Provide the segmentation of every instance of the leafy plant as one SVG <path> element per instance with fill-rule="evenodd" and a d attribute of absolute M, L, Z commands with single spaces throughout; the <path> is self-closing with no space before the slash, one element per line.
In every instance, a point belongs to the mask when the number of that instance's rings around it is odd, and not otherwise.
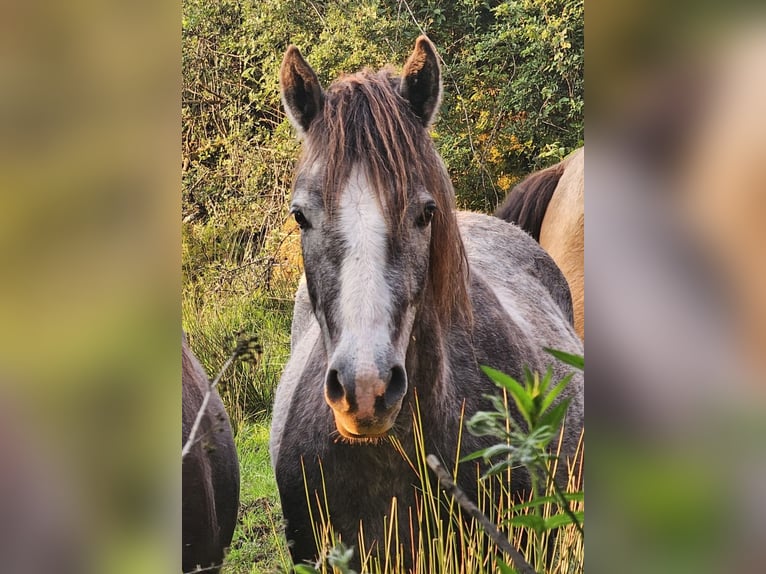
<path fill-rule="evenodd" d="M 504 391 L 505 400 L 497 396 L 487 396 L 495 410 L 478 412 L 467 422 L 467 428 L 475 435 L 496 437 L 501 442 L 464 457 L 463 462 L 482 458 L 491 465 L 483 477 L 497 476 L 521 465 L 528 470 L 534 495 L 530 501 L 514 505 L 510 510 L 507 524 L 527 527 L 535 533 L 537 559 L 546 555 L 542 534 L 572 524 L 580 536 L 584 537 L 583 520 L 585 512 L 572 510 L 569 503 L 583 500 L 583 491 L 565 493 L 557 481 L 558 453 L 551 450 L 551 442 L 561 434 L 570 400 L 566 398 L 555 402 L 572 378 L 571 373 L 554 385 L 550 366 L 543 376 L 525 369 L 523 384 L 501 372 L 488 367 L 481 368 L 496 385 Z M 578 369 L 584 369 L 584 357 L 546 348 L 549 353 L 563 362 Z M 510 415 L 507 402 L 508 394 L 512 398 L 525 424 L 518 422 Z M 554 502 L 561 511 L 545 517 L 543 508 Z M 525 509 L 532 509 L 533 513 L 519 513 Z"/>
<path fill-rule="evenodd" d="M 419 478 L 417 510 L 411 516 L 400 518 L 396 501 L 392 501 L 391 513 L 384 520 L 384 529 L 392 539 L 383 543 L 383 557 L 368 552 L 360 535 L 358 550 L 362 560 L 361 571 L 376 574 L 397 574 L 403 571 L 404 553 L 410 551 L 396 540 L 400 520 L 415 520 L 419 526 L 414 546 L 416 558 L 411 571 L 417 574 L 437 573 L 444 574 L 493 571 L 516 572 L 493 553 L 481 528 L 463 510 L 453 497 L 442 491 L 431 479 L 428 468 L 424 432 L 416 400 L 413 416 L 414 458 L 398 439 L 391 438 L 394 445 Z M 508 466 L 501 477 L 499 471 L 483 477 L 477 471 L 478 509 L 496 525 L 506 531 L 513 530 L 512 544 L 528 554 L 544 549 L 550 544 L 558 556 L 557 563 L 549 566 L 540 563 L 538 571 L 550 574 L 567 574 L 582 572 L 583 554 L 583 537 L 577 533 L 575 522 L 566 519 L 567 514 L 552 510 L 562 500 L 551 491 L 542 490 L 529 501 L 518 504 L 510 490 L 510 474 L 512 469 Z M 339 540 L 332 527 L 331 511 L 323 501 L 321 492 L 313 493 L 306 491 L 307 503 L 315 502 L 320 515 L 313 517 L 315 539 L 322 559 L 313 565 L 298 565 L 295 570 L 307 574 L 331 572 L 344 573 L 352 554 L 350 549 Z M 581 528 L 583 493 L 562 493 L 563 499 L 575 506 L 572 510 Z M 572 465 L 565 474 L 571 490 L 575 490 L 580 480 L 577 467 Z M 457 464 L 450 470 L 454 482 L 457 474 Z M 555 538 L 551 533 L 555 527 L 561 530 Z M 526 546 L 531 538 L 535 539 L 533 548 Z M 457 452 L 461 448 L 458 439 Z M 538 529 L 541 520 L 544 527 Z"/>

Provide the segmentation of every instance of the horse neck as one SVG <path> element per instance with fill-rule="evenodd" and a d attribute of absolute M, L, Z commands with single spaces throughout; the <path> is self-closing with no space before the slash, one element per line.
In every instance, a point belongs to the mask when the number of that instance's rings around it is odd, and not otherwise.
<path fill-rule="evenodd" d="M 451 393 L 448 387 L 451 370 L 449 348 L 453 330 L 462 328 L 464 319 L 456 315 L 451 320 L 441 317 L 427 296 L 418 307 L 407 353 L 407 365 L 408 377 L 416 389 L 421 404 L 432 402 L 439 403 L 448 402 Z"/>
<path fill-rule="evenodd" d="M 466 343 L 461 339 L 465 335 L 457 317 L 452 323 L 447 323 L 433 311 L 433 306 L 424 305 L 419 307 L 410 341 L 407 357 L 407 372 L 412 394 L 410 398 L 413 410 L 415 406 L 414 399 L 417 395 L 417 404 L 424 437 L 426 452 L 437 454 L 443 461 L 454 462 L 456 445 L 455 441 L 460 432 L 462 404 L 456 389 L 456 382 L 453 377 L 453 360 L 460 361 L 466 357 L 452 358 L 456 341 Z M 410 455 L 416 457 L 416 450 L 422 447 L 416 445 L 410 440 L 404 440 L 405 448 L 416 448 Z M 401 429 L 409 434 L 413 432 L 409 418 Z M 471 345 L 457 344 L 464 349 Z M 456 328 L 460 334 L 456 335 Z"/>

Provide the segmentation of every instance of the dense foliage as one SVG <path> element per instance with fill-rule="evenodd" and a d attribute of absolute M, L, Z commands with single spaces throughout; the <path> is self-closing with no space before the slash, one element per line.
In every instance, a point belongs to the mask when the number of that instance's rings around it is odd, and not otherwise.
<path fill-rule="evenodd" d="M 532 170 L 554 163 L 583 142 L 583 0 L 337 0 L 184 0 L 182 29 L 183 73 L 182 130 L 184 321 L 193 345 L 210 372 L 224 361 L 227 350 L 206 352 L 225 340 L 215 325 L 259 330 L 289 324 L 289 301 L 300 269 L 295 250 L 297 235 L 287 221 L 287 205 L 297 144 L 281 108 L 278 91 L 278 71 L 283 52 L 290 43 L 298 45 L 325 85 L 342 72 L 392 63 L 401 67 L 419 34 L 427 32 L 443 57 L 444 97 L 440 115 L 432 134 L 452 176 L 460 206 L 490 212 L 515 182 Z M 264 335 L 263 389 L 271 386 L 285 356 L 288 330 Z M 260 390 L 258 411 L 268 408 L 269 393 Z M 254 320 L 247 309 L 257 308 L 262 322 Z"/>

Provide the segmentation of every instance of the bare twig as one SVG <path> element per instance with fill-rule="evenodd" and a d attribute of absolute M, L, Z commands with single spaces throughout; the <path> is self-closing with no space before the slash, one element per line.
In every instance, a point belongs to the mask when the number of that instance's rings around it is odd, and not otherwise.
<path fill-rule="evenodd" d="M 324 28 L 326 25 L 325 20 L 321 13 L 318 9 L 314 2 L 310 1 L 309 2 L 309 3 L 320 20 Z"/>
<path fill-rule="evenodd" d="M 515 548 L 511 545 L 509 541 L 452 480 L 449 473 L 443 466 L 437 457 L 431 454 L 426 459 L 429 466 L 436 475 L 445 491 L 453 497 L 465 511 L 478 521 L 488 536 L 497 544 L 500 549 L 510 557 L 516 570 L 521 574 L 536 574 L 534 569 Z"/>
<path fill-rule="evenodd" d="M 199 428 L 214 390 L 220 381 L 223 375 L 235 360 L 239 353 L 239 349 L 236 349 L 227 360 L 213 381 L 208 383 L 208 388 L 206 392 L 201 405 L 198 411 L 190 433 L 182 449 L 182 460 L 188 454 L 195 442 L 197 433 L 199 432 Z"/>
<path fill-rule="evenodd" d="M 216 387 L 225 373 L 231 366 L 238 357 L 251 355 L 255 360 L 259 360 L 262 349 L 261 345 L 257 341 L 257 337 L 247 337 L 242 333 L 240 333 L 235 350 L 226 361 L 217 375 L 214 380 L 209 382 L 208 387 L 187 440 L 182 449 L 182 459 L 189 453 L 196 441 L 200 426 L 211 397 Z"/>

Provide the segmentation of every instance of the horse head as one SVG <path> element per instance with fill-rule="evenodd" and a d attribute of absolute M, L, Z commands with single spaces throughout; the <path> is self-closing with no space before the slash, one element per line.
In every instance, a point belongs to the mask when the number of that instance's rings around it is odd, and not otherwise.
<path fill-rule="evenodd" d="M 395 423 L 408 389 L 408 375 L 405 364 L 418 309 L 427 304 L 450 308 L 463 258 L 454 212 L 454 193 L 446 171 L 427 132 L 438 110 L 441 94 L 440 68 L 436 50 L 428 39 L 421 35 L 399 78 L 388 69 L 345 76 L 323 91 L 313 70 L 293 45 L 286 51 L 280 73 L 281 95 L 288 116 L 303 142 L 303 153 L 297 169 L 290 210 L 301 229 L 301 243 L 308 290 L 314 313 L 320 326 L 327 359 L 324 395 L 333 412 L 338 433 L 348 441 L 366 441 L 387 435 Z"/>

